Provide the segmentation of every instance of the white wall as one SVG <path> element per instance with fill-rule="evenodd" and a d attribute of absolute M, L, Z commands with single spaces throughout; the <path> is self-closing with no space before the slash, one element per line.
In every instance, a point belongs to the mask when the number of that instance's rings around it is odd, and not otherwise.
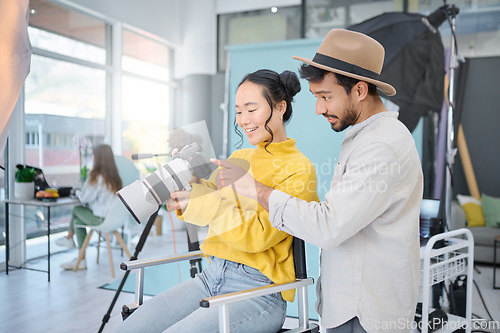
<path fill-rule="evenodd" d="M 175 58 L 176 66 L 175 78 L 181 78 L 193 74 L 205 74 L 212 75 L 216 73 L 216 56 L 217 20 L 215 12 L 215 5 L 214 0 L 182 0 L 181 19 L 181 27 L 180 34 L 182 39 L 181 43 L 181 47 L 177 49 Z"/>
<path fill-rule="evenodd" d="M 258 10 L 269 8 L 273 6 L 279 7 L 282 6 L 295 6 L 301 4 L 301 0 L 242 0 L 215 0 L 216 14 L 224 14 L 238 12 Z"/>

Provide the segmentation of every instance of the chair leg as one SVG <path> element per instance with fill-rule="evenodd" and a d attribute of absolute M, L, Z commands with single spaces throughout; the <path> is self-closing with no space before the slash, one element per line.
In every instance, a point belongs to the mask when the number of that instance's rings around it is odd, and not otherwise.
<path fill-rule="evenodd" d="M 87 246 L 88 246 L 93 231 L 91 228 L 85 239 L 81 249 L 79 250 L 79 254 L 75 267 L 73 268 L 74 272 L 76 272 L 82 259 L 84 258 Z"/>
<path fill-rule="evenodd" d="M 98 231 L 98 235 L 97 250 L 97 256 L 96 263 L 99 264 L 100 252 L 100 247 L 101 235 L 101 231 Z"/>
<path fill-rule="evenodd" d="M 106 231 L 105 236 L 107 244 L 109 260 L 111 271 L 111 275 L 114 279 L 114 276 L 115 278 L 114 271 L 112 256 L 111 247 L 109 233 L 107 232 Z"/>
<path fill-rule="evenodd" d="M 119 243 L 126 254 L 127 254 L 128 258 L 131 258 L 131 255 L 123 239 L 116 229 L 113 233 L 115 235 L 116 239 Z"/>

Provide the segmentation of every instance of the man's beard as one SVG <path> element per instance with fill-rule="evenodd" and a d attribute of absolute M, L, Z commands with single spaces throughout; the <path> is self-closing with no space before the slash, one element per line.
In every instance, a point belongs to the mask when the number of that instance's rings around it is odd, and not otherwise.
<path fill-rule="evenodd" d="M 350 105 L 345 109 L 344 116 L 345 114 L 344 119 L 336 118 L 338 119 L 340 123 L 340 127 L 336 128 L 335 125 L 337 124 L 331 124 L 331 128 L 335 131 L 337 132 L 341 132 L 343 131 L 350 126 L 354 125 L 355 121 L 356 121 L 357 117 L 356 113 L 352 105 Z"/>

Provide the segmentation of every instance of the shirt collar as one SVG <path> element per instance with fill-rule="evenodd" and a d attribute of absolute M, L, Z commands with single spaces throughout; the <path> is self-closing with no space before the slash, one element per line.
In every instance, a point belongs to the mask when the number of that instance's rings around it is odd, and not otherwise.
<path fill-rule="evenodd" d="M 346 130 L 345 138 L 351 138 L 353 137 L 366 126 L 383 117 L 385 117 L 398 118 L 399 112 L 393 111 L 385 111 L 376 114 L 372 116 L 360 123 L 354 125 Z"/>

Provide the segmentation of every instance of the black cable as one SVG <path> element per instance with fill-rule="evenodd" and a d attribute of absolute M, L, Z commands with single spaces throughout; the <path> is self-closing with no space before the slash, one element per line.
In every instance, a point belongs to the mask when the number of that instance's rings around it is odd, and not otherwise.
<path fill-rule="evenodd" d="M 475 280 L 473 280 L 474 285 L 475 285 L 478 292 L 478 294 L 486 311 L 488 315 L 490 320 L 493 321 L 495 321 L 494 320 L 487 307 L 480 290 L 478 285 L 477 284 Z"/>
<path fill-rule="evenodd" d="M 443 288 L 450 302 L 450 313 L 456 313 L 456 311 L 452 311 L 456 308 L 455 299 L 453 293 L 448 290 L 445 285 L 445 287 Z M 478 285 L 476 281 L 474 279 L 473 282 L 478 292 L 479 296 L 486 311 L 488 315 L 490 320 L 493 322 L 495 321 L 492 316 L 487 307 L 485 302 Z M 490 331 L 480 330 L 472 330 L 471 333 L 473 332 L 482 333 L 482 332 L 487 333 L 491 333 Z M 476 319 L 483 319 L 482 317 L 474 313 L 471 313 L 472 317 Z"/>
<path fill-rule="evenodd" d="M 457 313 L 456 306 L 456 301 L 453 293 L 450 293 L 449 288 L 445 285 L 443 289 L 444 289 L 447 297 L 449 301 L 449 312 L 453 314 L 456 313 Z M 451 287 L 451 282 L 450 285 Z"/>
<path fill-rule="evenodd" d="M 452 26 L 453 26 L 452 22 L 449 15 L 447 15 L 447 20 L 450 26 L 451 34 L 454 41 L 455 47 L 456 55 L 458 55 L 458 45 L 457 41 L 456 34 Z"/>

